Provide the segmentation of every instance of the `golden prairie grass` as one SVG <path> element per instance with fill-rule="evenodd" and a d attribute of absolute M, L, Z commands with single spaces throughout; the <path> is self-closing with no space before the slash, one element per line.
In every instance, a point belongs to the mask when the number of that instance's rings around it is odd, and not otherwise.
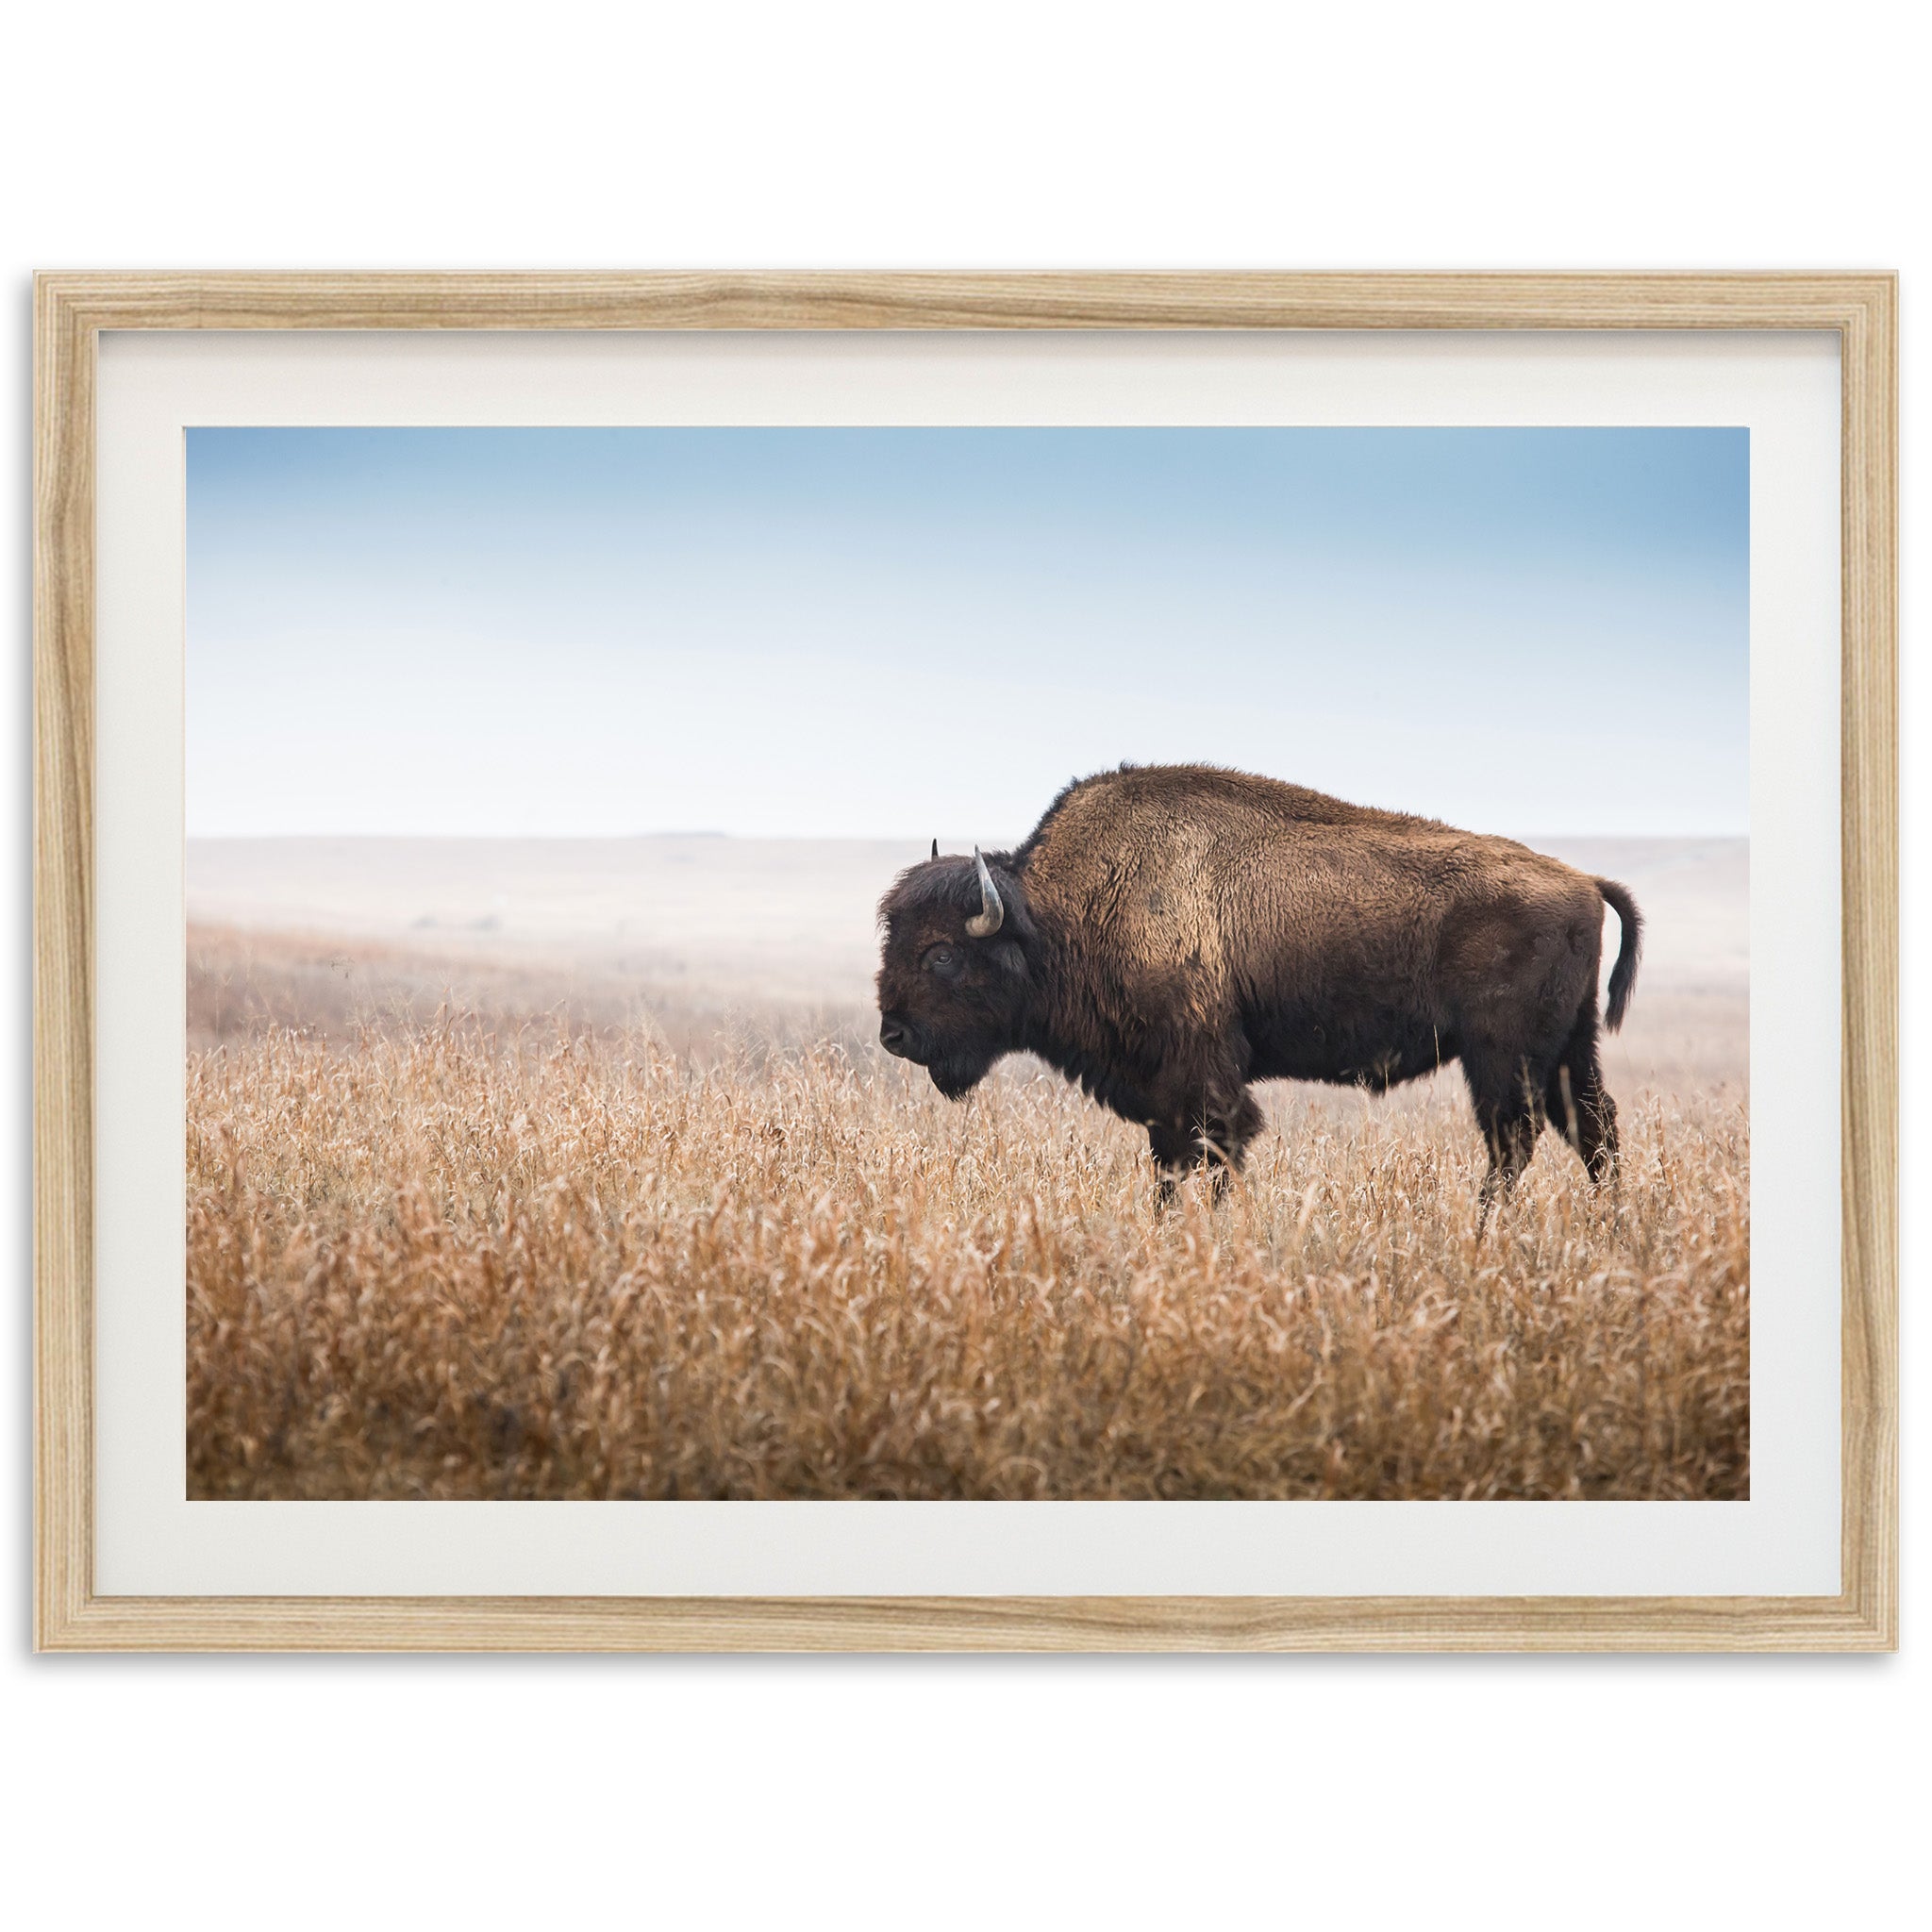
<path fill-rule="evenodd" d="M 538 1034 L 441 1016 L 340 1041 L 264 1024 L 191 1055 L 188 1082 L 188 1442 L 191 1494 L 201 1497 L 683 1498 L 1731 1498 L 1748 1494 L 1748 1160 L 1746 1115 L 1735 1099 L 1624 1099 L 1623 1182 L 1601 1195 L 1549 1135 L 1514 1199 L 1479 1241 L 1474 1213 L 1481 1147 L 1454 1073 L 1423 1092 L 1374 1102 L 1280 1093 L 1244 1180 L 1218 1206 L 1194 1183 L 1161 1211 L 1141 1137 L 1030 1063 L 1012 1065 L 961 1107 L 942 1103 L 919 1073 L 856 1045 L 788 1046 L 697 1061 L 647 1031 Z"/>

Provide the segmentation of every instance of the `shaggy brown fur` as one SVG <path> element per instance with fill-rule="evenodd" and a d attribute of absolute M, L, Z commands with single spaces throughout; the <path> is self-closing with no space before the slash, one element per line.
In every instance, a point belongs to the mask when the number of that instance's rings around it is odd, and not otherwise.
<path fill-rule="evenodd" d="M 987 855 L 1003 912 L 997 931 L 974 940 L 965 925 L 983 905 L 974 859 L 937 857 L 904 873 L 882 901 L 881 1040 L 889 1050 L 926 1066 L 942 1093 L 959 1098 L 1006 1053 L 1033 1051 L 1117 1113 L 1144 1125 L 1164 1176 L 1205 1159 L 1224 1181 L 1262 1124 L 1248 1083 L 1275 1076 L 1356 1084 L 1380 1091 L 1459 1058 L 1490 1154 L 1484 1206 L 1527 1164 L 1540 1127 L 1553 1124 L 1601 1180 L 1615 1171 L 1617 1114 L 1598 1064 L 1598 984 L 1605 904 L 1617 910 L 1623 933 L 1603 1024 L 1616 1030 L 1635 985 L 1641 921 L 1629 892 L 1507 840 L 1459 831 L 1435 821 L 1356 806 L 1274 780 L 1206 766 L 1123 768 L 1071 784 L 1016 852 Z"/>

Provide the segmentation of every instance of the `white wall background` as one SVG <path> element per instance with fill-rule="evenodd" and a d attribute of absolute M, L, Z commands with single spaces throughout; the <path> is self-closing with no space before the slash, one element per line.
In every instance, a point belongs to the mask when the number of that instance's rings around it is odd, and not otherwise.
<path fill-rule="evenodd" d="M 5 493 L 15 669 L 6 680 L 6 1073 L 9 1285 L 0 1491 L 12 1515 L 0 1677 L 0 1873 L 16 1923 L 424 1925 L 475 1923 L 1213 1923 L 1265 1915 L 1329 1924 L 1786 1925 L 1884 1912 L 1915 1897 L 1932 1671 L 1912 1591 L 1927 1458 L 1907 1413 L 1906 1655 L 1891 1660 L 36 1660 L 29 1656 L 26 1140 L 29 272 L 36 267 L 1886 267 L 1906 273 L 1907 585 L 1926 555 L 1911 485 L 1923 434 L 1925 133 L 1907 8 L 1851 3 L 1798 20 L 1683 0 L 1566 13 L 1537 5 L 1341 8 L 1054 5 L 463 8 L 356 1 L 276 10 L 188 0 L 168 8 L 35 9 L 9 31 L 0 198 L 8 282 Z M 1907 1401 L 1923 1386 L 1922 1223 L 1907 1214 Z M 1925 735 L 1907 596 L 1907 755 Z M 1907 869 L 1924 850 L 1924 789 L 1907 780 Z M 1920 1174 L 1922 1110 L 1907 1100 L 1907 1189 Z M 1907 1025 L 1907 1087 L 1927 1070 L 1924 1028 Z M 1923 959 L 1907 882 L 1907 982 Z"/>

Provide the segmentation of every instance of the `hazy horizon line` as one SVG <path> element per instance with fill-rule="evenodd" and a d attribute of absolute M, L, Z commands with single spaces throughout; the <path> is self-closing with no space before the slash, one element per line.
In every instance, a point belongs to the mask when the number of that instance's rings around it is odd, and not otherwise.
<path fill-rule="evenodd" d="M 675 828 L 610 832 L 458 833 L 433 831 L 372 832 L 314 830 L 261 833 L 188 832 L 183 836 L 187 843 L 291 843 L 303 841 L 463 843 L 609 843 L 687 840 L 799 844 L 928 844 L 936 835 L 941 847 L 970 854 L 974 840 L 947 834 L 866 833 L 731 832 L 711 828 Z M 1749 840 L 1749 830 L 1704 829 L 1666 832 L 1599 829 L 1588 831 L 1500 831 L 1452 825 L 1447 828 L 1485 837 L 1501 837 L 1524 842 L 1597 840 L 1657 843 Z M 1009 849 L 1029 835 L 979 834 L 977 842 L 987 850 Z"/>

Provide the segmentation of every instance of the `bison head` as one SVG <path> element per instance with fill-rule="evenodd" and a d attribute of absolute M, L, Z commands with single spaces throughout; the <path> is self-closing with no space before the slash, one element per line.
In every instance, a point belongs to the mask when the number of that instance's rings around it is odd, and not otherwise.
<path fill-rule="evenodd" d="M 939 858 L 936 846 L 932 859 L 902 873 L 881 903 L 882 958 L 877 981 L 881 1043 L 889 1052 L 925 1067 L 941 1093 L 955 1100 L 968 1092 L 1001 1057 L 1022 1046 L 1038 937 L 1008 855 Z"/>

